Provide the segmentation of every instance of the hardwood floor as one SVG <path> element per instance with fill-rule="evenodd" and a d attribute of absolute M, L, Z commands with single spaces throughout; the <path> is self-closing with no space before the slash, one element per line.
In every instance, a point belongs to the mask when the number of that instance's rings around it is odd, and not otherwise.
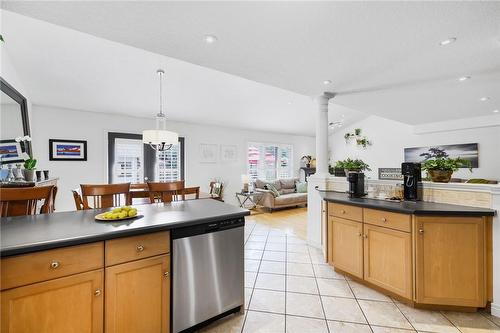
<path fill-rule="evenodd" d="M 264 211 L 260 213 L 252 215 L 246 218 L 247 223 L 255 222 L 257 224 L 264 225 L 271 228 L 278 229 L 290 235 L 293 235 L 306 241 L 307 237 L 307 210 L 306 206 L 301 208 L 297 208 L 278 210 L 271 213 Z"/>

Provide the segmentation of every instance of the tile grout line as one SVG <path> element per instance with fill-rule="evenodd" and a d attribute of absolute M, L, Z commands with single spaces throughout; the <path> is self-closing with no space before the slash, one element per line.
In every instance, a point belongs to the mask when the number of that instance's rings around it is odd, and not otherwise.
<path fill-rule="evenodd" d="M 366 315 L 361 306 L 359 303 L 358 299 L 354 291 L 349 283 L 349 280 L 346 279 L 346 282 L 353 295 L 355 301 L 363 316 L 364 317 L 367 324 L 369 328 L 372 333 L 374 332 L 371 326 L 371 324 L 368 320 Z"/>
<path fill-rule="evenodd" d="M 392 302 L 394 305 L 407 321 L 413 329 L 416 333 L 417 331 L 417 330 L 413 324 L 403 312 L 399 307 L 393 298 L 391 297 Z"/>
<path fill-rule="evenodd" d="M 487 316 L 486 316 L 484 312 L 478 311 L 476 312 L 478 313 L 483 317 L 494 325 L 500 328 L 500 325 L 495 322 L 492 320 Z M 488 315 L 493 316 L 491 313 Z"/>
<path fill-rule="evenodd" d="M 318 295 L 323 313 L 325 322 L 327 328 L 327 332 L 330 333 L 330 329 L 328 323 L 328 321 L 326 317 L 326 312 L 325 312 L 321 294 L 317 280 L 316 273 L 314 269 L 314 265 L 312 263 L 311 255 L 309 247 L 309 245 L 306 245 L 307 247 L 309 258 L 311 261 L 311 266 L 313 273 L 315 283 L 318 291 Z"/>
<path fill-rule="evenodd" d="M 444 317 L 445 317 L 445 319 L 453 325 L 453 327 L 457 328 L 458 331 L 462 333 L 464 332 L 457 326 L 448 318 L 444 312 L 445 311 L 439 311 L 440 314 Z"/>

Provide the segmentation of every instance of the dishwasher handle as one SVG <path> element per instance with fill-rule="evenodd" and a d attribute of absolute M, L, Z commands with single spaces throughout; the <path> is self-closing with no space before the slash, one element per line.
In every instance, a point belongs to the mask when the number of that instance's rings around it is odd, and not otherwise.
<path fill-rule="evenodd" d="M 215 232 L 241 227 L 243 227 L 245 223 L 244 217 L 219 221 L 217 221 L 203 224 L 171 229 L 171 235 L 172 239 L 177 239 Z"/>

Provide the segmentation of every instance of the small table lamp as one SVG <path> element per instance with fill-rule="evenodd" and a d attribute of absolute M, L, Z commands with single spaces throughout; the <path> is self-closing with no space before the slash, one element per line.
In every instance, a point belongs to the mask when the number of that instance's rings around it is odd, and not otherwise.
<path fill-rule="evenodd" d="M 249 192 L 248 191 L 248 188 L 249 178 L 247 174 L 243 174 L 242 176 L 241 174 L 241 179 L 243 186 L 242 192 L 245 193 Z"/>

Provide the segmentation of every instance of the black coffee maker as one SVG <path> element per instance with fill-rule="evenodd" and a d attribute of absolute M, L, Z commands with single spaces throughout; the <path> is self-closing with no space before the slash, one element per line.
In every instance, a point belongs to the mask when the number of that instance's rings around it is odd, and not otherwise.
<path fill-rule="evenodd" d="M 349 172 L 347 178 L 349 182 L 349 189 L 348 193 L 351 198 L 356 198 L 361 197 L 365 195 L 364 177 L 364 173 L 356 172 Z"/>
<path fill-rule="evenodd" d="M 422 189 L 421 168 L 421 164 L 419 163 L 404 162 L 401 167 L 402 171 L 403 178 L 404 194 L 404 200 L 409 201 L 418 201 L 422 200 Z"/>

